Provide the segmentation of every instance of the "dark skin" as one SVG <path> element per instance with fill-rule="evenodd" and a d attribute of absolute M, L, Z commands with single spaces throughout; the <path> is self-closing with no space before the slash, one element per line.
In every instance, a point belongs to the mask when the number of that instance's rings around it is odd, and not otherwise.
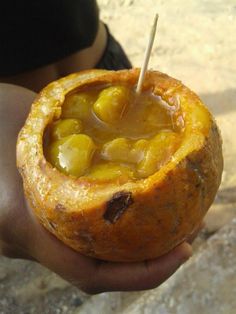
<path fill-rule="evenodd" d="M 25 120 L 30 108 L 32 102 L 36 95 L 34 92 L 14 85 L 0 84 L 0 145 L 1 149 L 0 160 L 0 254 L 10 257 L 30 259 L 38 262 L 53 271 L 85 292 L 92 294 L 107 291 L 126 291 L 150 289 L 158 286 L 166 280 L 191 256 L 192 252 L 190 244 L 186 242 L 180 245 L 167 254 L 157 259 L 143 262 L 131 263 L 116 263 L 100 261 L 95 259 L 84 256 L 66 246 L 47 231 L 41 226 L 35 217 L 31 209 L 27 204 L 24 196 L 22 182 L 16 167 L 16 161 L 15 156 L 17 135 Z M 193 240 L 194 236 L 189 241 Z"/>

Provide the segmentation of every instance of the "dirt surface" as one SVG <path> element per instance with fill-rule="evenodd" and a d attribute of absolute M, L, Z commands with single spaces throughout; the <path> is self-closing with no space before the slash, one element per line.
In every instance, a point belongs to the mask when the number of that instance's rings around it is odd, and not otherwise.
<path fill-rule="evenodd" d="M 158 31 L 149 67 L 166 73 L 181 80 L 198 94 L 214 113 L 222 133 L 224 148 L 225 168 L 221 187 L 215 202 L 206 218 L 207 226 L 197 241 L 195 254 L 203 254 L 202 250 L 207 250 L 207 239 L 225 224 L 229 223 L 236 214 L 236 139 L 234 135 L 236 116 L 236 5 L 235 0 L 178 0 L 160 1 L 152 0 L 99 0 L 102 18 L 109 26 L 112 32 L 121 43 L 127 52 L 134 66 L 141 66 L 143 55 L 153 17 L 155 12 L 159 13 Z M 118 294 L 104 294 L 98 298 L 91 298 L 83 294 L 50 272 L 35 263 L 4 258 L 0 258 L 0 314 L 10 313 L 92 313 L 104 313 L 100 302 L 106 302 L 109 314 L 115 312 L 112 300 L 117 301 Z M 208 305 L 215 309 L 212 313 L 220 313 L 224 314 L 235 313 L 232 308 L 233 304 L 222 306 L 230 300 L 230 296 L 224 298 L 224 294 L 217 294 L 218 298 L 214 304 L 214 294 L 208 294 L 206 299 L 204 280 L 197 283 L 194 288 L 198 293 L 198 300 L 204 300 L 206 307 L 200 308 L 199 313 L 210 313 Z M 137 305 L 139 310 L 142 306 L 140 302 L 132 306 L 133 301 L 139 299 L 140 293 L 120 293 L 118 299 L 121 305 L 119 313 L 125 313 L 122 308 L 127 307 L 131 310 Z M 207 273 L 207 264 L 213 261 L 214 256 L 207 255 L 204 260 L 206 265 L 201 268 L 199 264 L 202 260 L 197 258 L 195 264 L 188 271 L 195 271 L 196 278 L 203 270 Z M 224 250 L 218 249 L 217 244 L 221 236 L 210 242 L 217 247 L 214 251 L 217 256 L 218 269 L 222 269 Z M 233 295 L 233 282 L 228 276 L 219 278 L 221 287 Z M 173 279 L 167 283 L 171 288 L 162 291 L 172 293 L 176 283 Z M 228 274 L 233 275 L 233 261 L 227 260 Z M 160 313 L 176 313 L 173 309 L 169 311 L 164 306 L 160 309 Z M 235 244 L 231 238 L 235 240 L 229 231 L 227 240 L 231 246 Z M 182 288 L 180 277 L 176 284 L 179 292 Z M 191 313 L 186 310 L 188 305 L 186 302 L 186 308 L 178 313 Z M 189 296 L 188 302 L 194 301 L 194 296 Z M 217 311 L 217 304 L 221 306 L 221 312 Z M 159 296 L 159 300 L 167 300 L 168 295 L 163 299 Z M 152 313 L 144 310 L 139 313 Z M 228 228 L 235 228 L 235 223 Z M 149 298 L 148 291 L 144 298 Z M 150 291 L 149 303 L 152 300 Z M 219 283 L 216 278 L 215 285 Z M 229 260 L 234 255 L 229 255 Z"/>

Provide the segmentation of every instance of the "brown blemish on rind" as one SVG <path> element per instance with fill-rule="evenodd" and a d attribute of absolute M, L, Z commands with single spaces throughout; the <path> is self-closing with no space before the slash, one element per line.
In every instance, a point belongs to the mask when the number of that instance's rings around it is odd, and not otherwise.
<path fill-rule="evenodd" d="M 189 157 L 186 158 L 187 162 L 187 167 L 190 169 L 195 173 L 197 182 L 196 182 L 195 186 L 198 187 L 202 186 L 204 183 L 204 175 L 200 165 L 202 164 L 197 162 L 192 161 Z"/>
<path fill-rule="evenodd" d="M 106 206 L 106 210 L 103 216 L 103 218 L 111 223 L 115 223 L 121 216 L 128 207 L 134 202 L 132 197 L 132 193 L 131 192 L 121 191 L 116 193 L 112 196 L 112 198 L 107 202 Z"/>
<path fill-rule="evenodd" d="M 40 169 L 44 171 L 45 171 L 47 162 L 45 162 L 47 161 L 43 158 L 39 160 L 38 164 Z"/>
<path fill-rule="evenodd" d="M 50 227 L 54 230 L 56 230 L 56 224 L 53 222 L 49 221 L 48 223 Z"/>
<path fill-rule="evenodd" d="M 66 209 L 62 204 L 58 203 L 55 207 L 56 212 L 57 211 L 62 211 L 60 212 L 65 211 L 66 211 Z"/>

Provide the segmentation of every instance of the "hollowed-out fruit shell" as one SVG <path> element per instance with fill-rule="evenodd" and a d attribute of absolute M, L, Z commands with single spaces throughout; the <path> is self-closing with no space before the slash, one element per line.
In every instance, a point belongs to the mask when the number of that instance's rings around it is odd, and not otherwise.
<path fill-rule="evenodd" d="M 169 162 L 156 173 L 145 179 L 123 183 L 111 182 L 101 182 L 83 177 L 76 179 L 61 173 L 45 160 L 43 148 L 44 132 L 49 123 L 60 117 L 62 105 L 66 95 L 70 93 L 98 85 L 123 83 L 133 86 L 137 83 L 139 72 L 138 68 L 132 70 L 114 71 L 92 70 L 73 74 L 50 84 L 42 90 L 34 102 L 27 120 L 18 137 L 17 150 L 17 165 L 23 179 L 25 194 L 32 208 L 42 224 L 59 239 L 69 246 L 83 254 L 96 258 L 113 261 L 139 261 L 155 258 L 169 251 L 184 240 L 198 228 L 206 212 L 212 203 L 220 183 L 223 164 L 221 139 L 215 121 L 197 96 L 180 82 L 166 75 L 156 71 L 149 71 L 146 76 L 143 88 L 150 89 L 170 104 L 181 107 L 185 123 L 185 128 L 181 144 Z"/>

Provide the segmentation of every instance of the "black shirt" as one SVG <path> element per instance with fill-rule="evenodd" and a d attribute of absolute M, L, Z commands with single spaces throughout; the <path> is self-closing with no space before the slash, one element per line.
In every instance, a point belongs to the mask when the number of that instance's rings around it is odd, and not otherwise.
<path fill-rule="evenodd" d="M 99 18 L 98 7 L 95 0 L 7 0 L 0 4 L 0 76 L 8 76 L 13 75 L 55 62 L 79 50 L 90 46 L 93 42 L 97 34 Z"/>

